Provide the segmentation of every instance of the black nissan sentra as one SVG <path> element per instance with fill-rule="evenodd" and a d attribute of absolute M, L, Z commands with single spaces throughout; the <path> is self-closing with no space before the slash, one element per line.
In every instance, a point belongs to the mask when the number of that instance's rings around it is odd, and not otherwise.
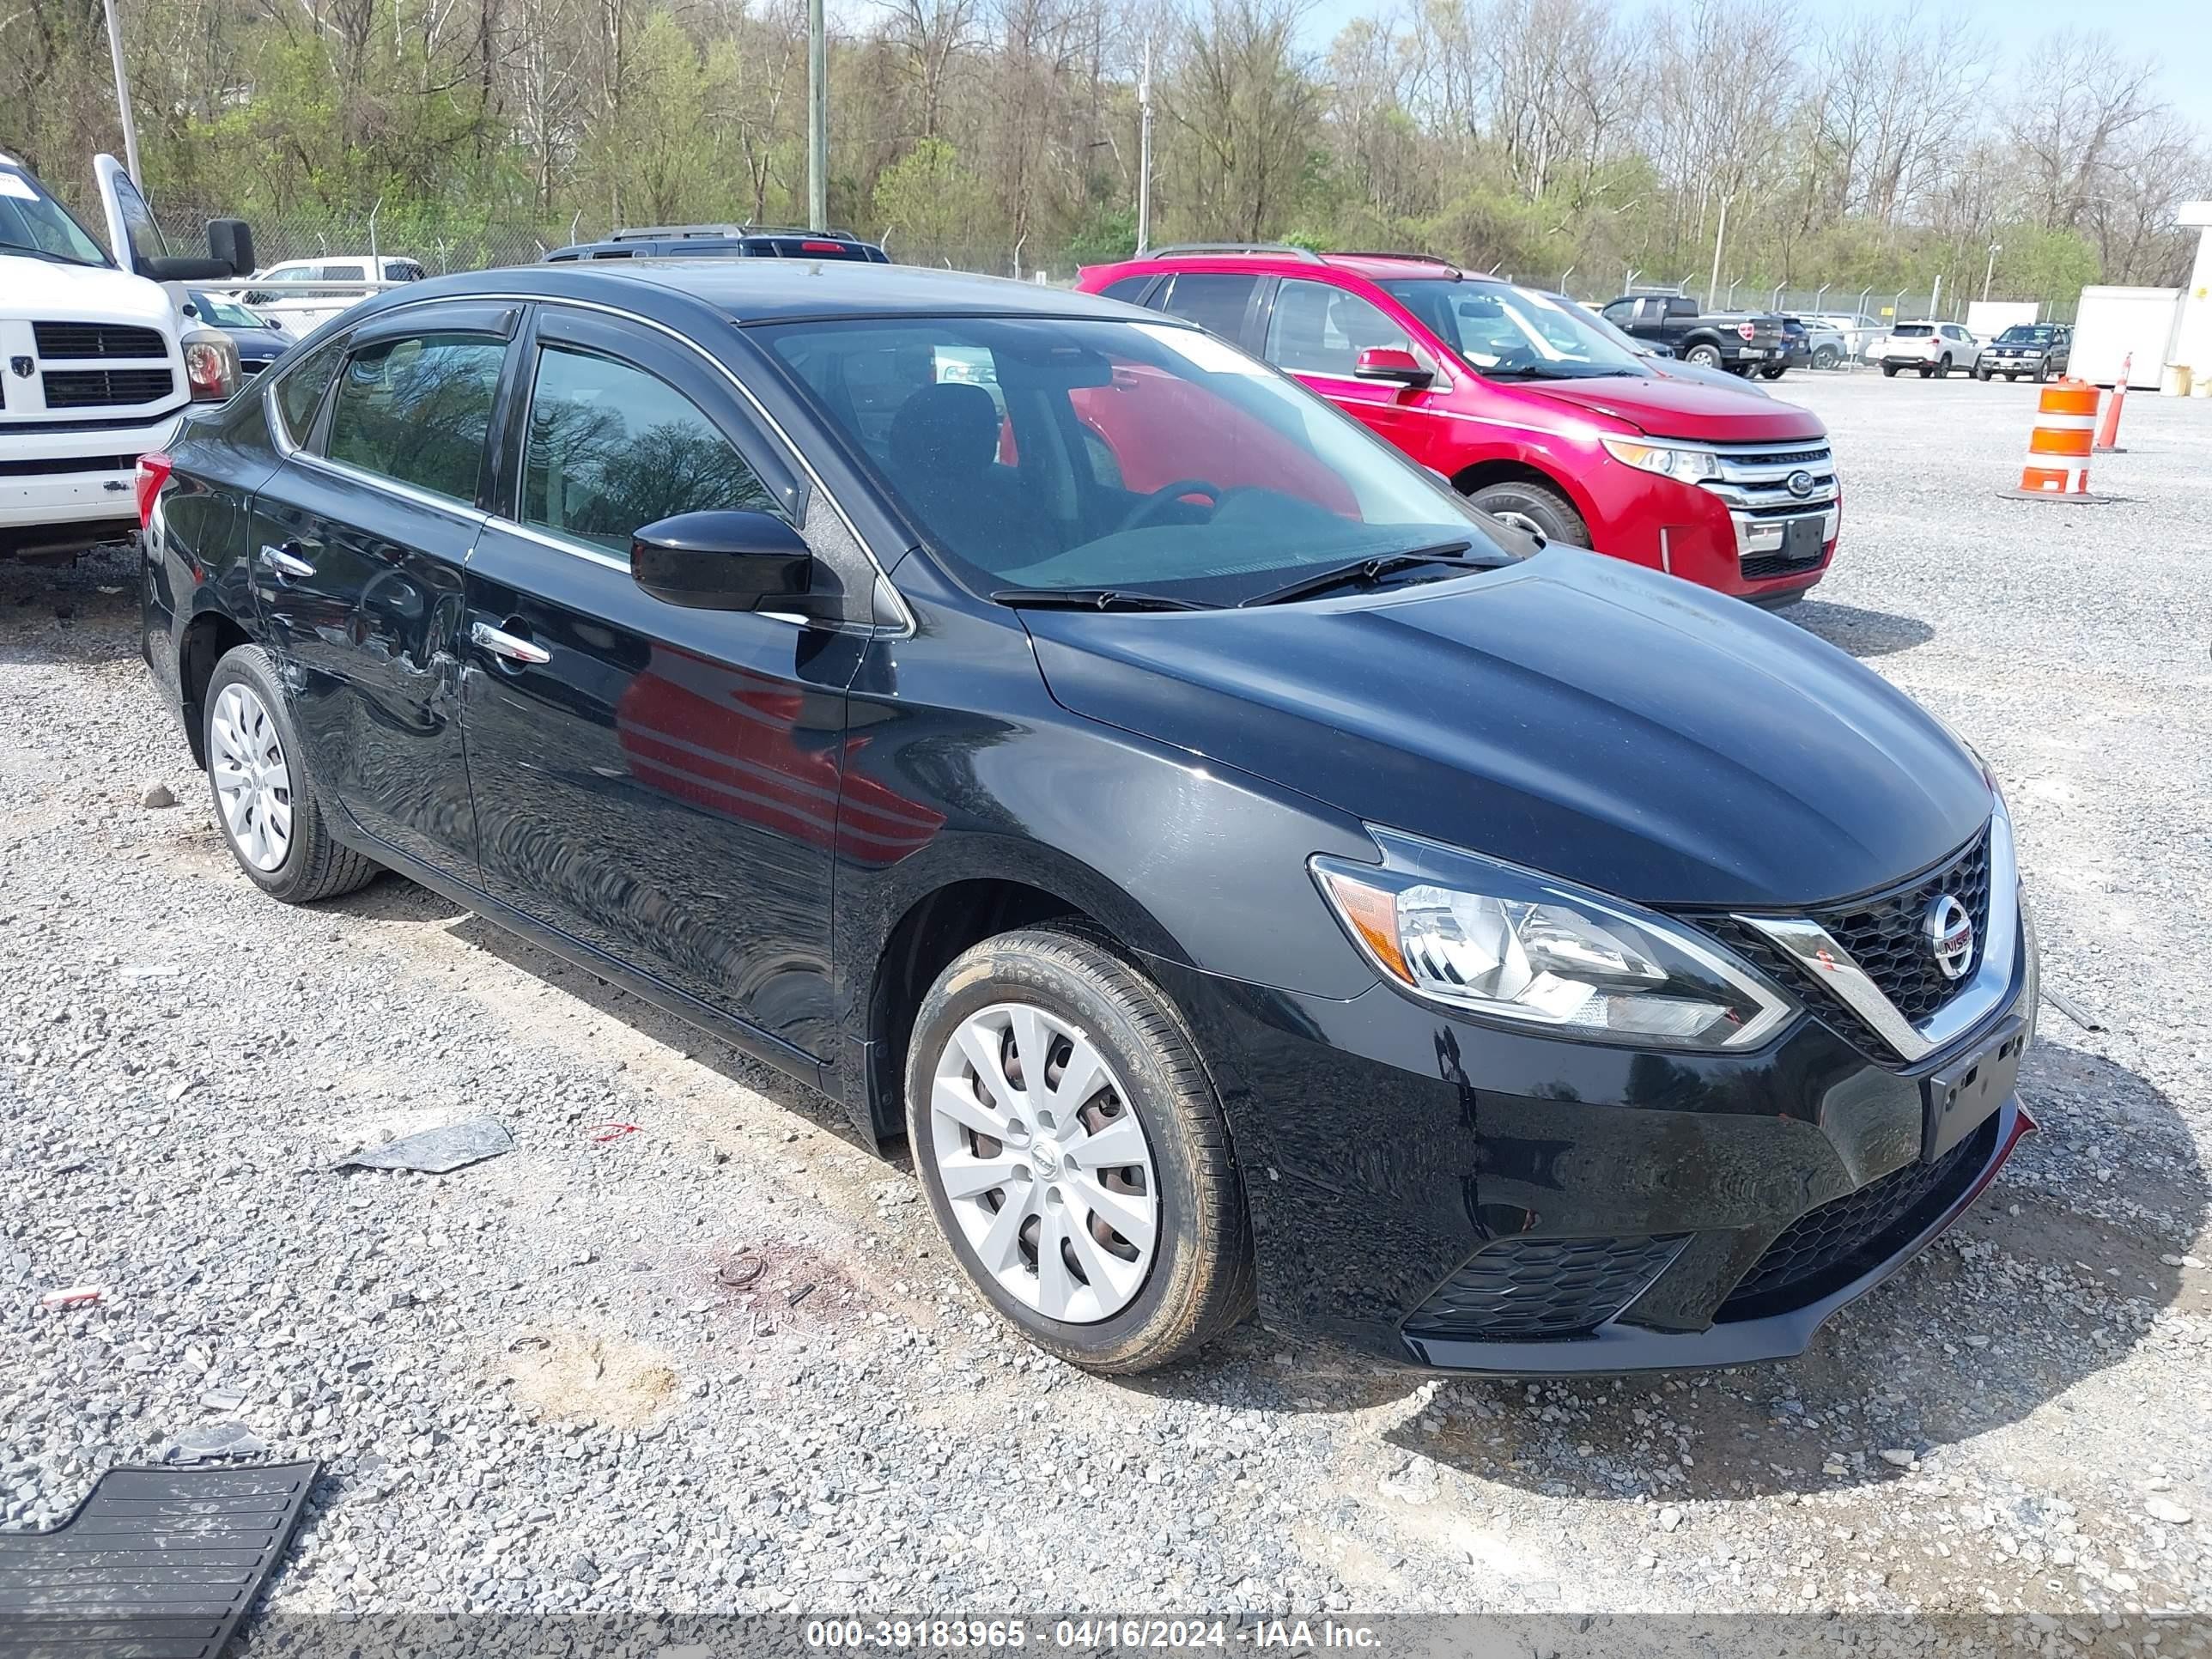
<path fill-rule="evenodd" d="M 247 878 L 286 902 L 323 900 L 398 871 L 828 1091 L 876 1142 L 903 1135 L 951 1251 L 988 1301 L 1042 1348 L 1098 1370 L 1138 1371 L 1190 1352 L 1248 1314 L 1419 1365 L 1518 1374 L 1731 1364 L 1788 1355 L 1961 1214 L 2031 1125 L 2014 1093 L 2037 973 L 2005 805 L 1984 765 L 1936 719 L 1841 653 L 1740 602 L 1589 552 L 1521 542 L 1330 405 L 1206 332 L 1100 299 L 981 278 L 838 263 L 641 261 L 434 279 L 346 311 L 142 468 L 145 655 L 209 777 L 216 814 Z"/>

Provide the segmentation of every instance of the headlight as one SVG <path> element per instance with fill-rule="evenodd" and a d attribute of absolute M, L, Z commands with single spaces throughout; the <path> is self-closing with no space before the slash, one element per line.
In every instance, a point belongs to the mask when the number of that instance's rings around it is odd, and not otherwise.
<path fill-rule="evenodd" d="M 236 342 L 226 332 L 212 328 L 196 328 L 182 336 L 182 350 L 191 399 L 200 401 L 217 401 L 228 398 L 236 389 L 241 377 Z"/>
<path fill-rule="evenodd" d="M 1379 866 L 1318 855 L 1310 861 L 1316 881 L 1346 928 L 1377 969 L 1408 993 L 1455 1009 L 1601 1041 L 1707 1050 L 1739 1050 L 1758 1046 L 1795 1012 L 1784 994 L 1721 946 L 1665 918 L 1540 874 L 1413 837 L 1370 828 L 1384 859 Z"/>
<path fill-rule="evenodd" d="M 1680 445 L 1601 436 L 1602 447 L 1615 459 L 1635 468 L 1693 484 L 1722 477 L 1719 459 L 1712 451 Z"/>

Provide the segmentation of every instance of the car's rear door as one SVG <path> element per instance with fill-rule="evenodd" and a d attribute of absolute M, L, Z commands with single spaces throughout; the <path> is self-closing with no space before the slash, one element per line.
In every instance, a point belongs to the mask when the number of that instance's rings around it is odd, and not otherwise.
<path fill-rule="evenodd" d="M 458 702 L 464 565 L 484 520 L 487 446 L 495 390 L 520 309 L 507 302 L 452 301 L 386 313 L 334 346 L 326 366 L 307 360 L 277 385 L 280 410 L 301 434 L 285 463 L 257 494 L 251 532 L 261 615 L 295 692 L 294 713 L 312 774 L 362 830 L 402 853 L 473 883 L 477 878 L 476 829 L 467 783 Z"/>
<path fill-rule="evenodd" d="M 538 307 L 503 427 L 498 509 L 469 564 L 467 705 L 470 769 L 482 825 L 483 884 L 495 899 L 791 1049 L 820 1058 L 833 1046 L 829 943 L 847 694 L 866 636 L 842 619 L 692 609 L 653 598 L 631 579 L 627 551 L 632 531 L 683 511 L 747 507 L 791 519 L 823 557 L 798 465 L 758 424 L 723 368 L 682 342 L 636 321 L 550 305 Z M 872 577 L 852 582 L 854 605 L 865 607 Z"/>

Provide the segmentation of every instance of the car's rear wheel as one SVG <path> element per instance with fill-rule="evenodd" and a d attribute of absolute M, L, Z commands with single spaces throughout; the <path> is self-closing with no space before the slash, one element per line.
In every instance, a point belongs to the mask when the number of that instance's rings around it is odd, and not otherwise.
<path fill-rule="evenodd" d="M 1899 374 L 1901 365 L 1887 363 L 1883 363 L 1881 367 L 1881 372 L 1886 378 L 1893 378 Z"/>
<path fill-rule="evenodd" d="M 374 878 L 380 867 L 330 836 L 273 665 L 260 647 L 241 644 L 219 660 L 204 695 L 204 750 L 217 823 L 240 869 L 264 891 L 285 902 L 307 903 L 356 890 Z"/>
<path fill-rule="evenodd" d="M 1073 1364 L 1108 1374 L 1148 1370 L 1188 1354 L 1237 1323 L 1253 1306 L 1252 1252 L 1241 1183 L 1219 1103 L 1185 1025 L 1156 985 L 1097 935 L 1070 925 L 1020 930 L 982 942 L 953 961 L 927 995 L 915 1024 L 907 1067 L 907 1124 L 915 1169 L 956 1259 L 995 1309 L 1036 1346 Z"/>
<path fill-rule="evenodd" d="M 1771 381 L 1781 380 L 1786 371 L 1786 364 L 1762 366 L 1758 371 L 1759 378 Z"/>
<path fill-rule="evenodd" d="M 1710 368 L 1721 367 L 1723 360 L 1718 349 L 1710 343 L 1699 343 L 1691 346 L 1683 355 L 1683 361 L 1690 364 Z"/>
<path fill-rule="evenodd" d="M 1824 345 L 1815 348 L 1812 359 L 1812 367 L 1817 370 L 1832 370 L 1839 362 L 1839 355 L 1836 349 Z"/>
<path fill-rule="evenodd" d="M 1520 480 L 1508 480 L 1477 489 L 1468 497 L 1470 505 L 1516 528 L 1541 535 L 1546 539 L 1586 549 L 1590 544 L 1587 526 L 1571 503 L 1562 494 L 1544 485 Z"/>

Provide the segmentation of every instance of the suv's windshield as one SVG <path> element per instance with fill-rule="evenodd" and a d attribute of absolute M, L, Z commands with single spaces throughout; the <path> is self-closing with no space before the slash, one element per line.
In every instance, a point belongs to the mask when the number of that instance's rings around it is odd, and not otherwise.
<path fill-rule="evenodd" d="M 60 204 L 50 198 L 29 175 L 14 167 L 0 167 L 0 252 L 46 258 L 64 264 L 106 266 L 111 263 L 100 246 Z"/>
<path fill-rule="evenodd" d="M 2057 330 L 2050 325 L 2016 325 L 2007 328 L 1996 337 L 1999 343 L 2038 344 L 2047 343 L 2057 337 Z"/>
<path fill-rule="evenodd" d="M 1638 356 L 1598 327 L 1571 301 L 1533 290 L 1504 283 L 1435 278 L 1403 278 L 1380 283 L 1478 372 L 1492 379 L 1567 379 L 1648 374 Z"/>
<path fill-rule="evenodd" d="M 983 592 L 1097 591 L 1110 598 L 1145 594 L 1211 605 L 1242 603 L 1345 562 L 1442 549 L 1500 557 L 1478 519 L 1452 491 L 1330 406 L 1220 340 L 1192 328 L 1158 323 L 1000 318 L 915 318 L 793 324 L 761 330 L 806 393 L 878 474 L 935 546 Z"/>

